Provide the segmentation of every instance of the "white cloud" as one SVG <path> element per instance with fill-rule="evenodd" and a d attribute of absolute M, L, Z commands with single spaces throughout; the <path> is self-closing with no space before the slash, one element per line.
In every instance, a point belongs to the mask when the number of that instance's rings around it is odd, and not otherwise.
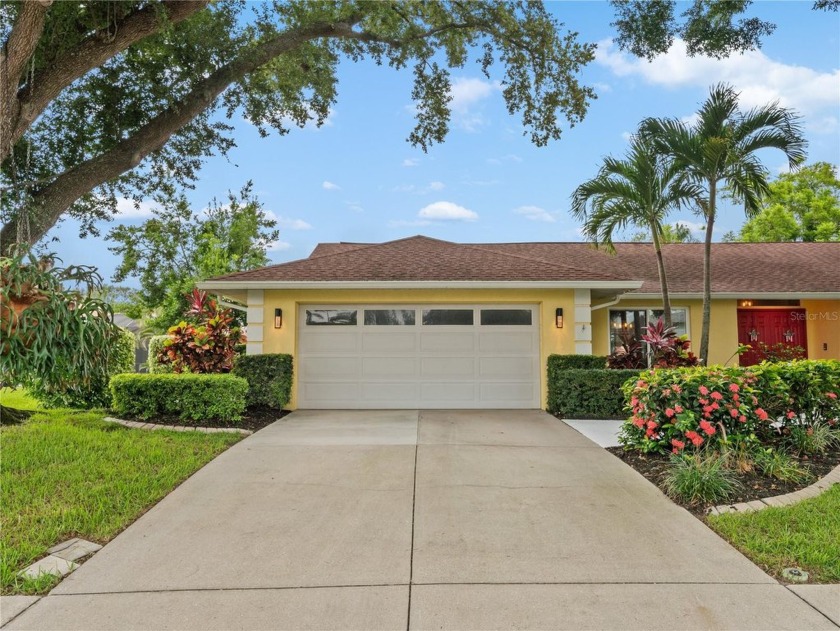
<path fill-rule="evenodd" d="M 481 110 L 481 103 L 493 94 L 501 90 L 501 84 L 497 81 L 488 81 L 477 78 L 460 77 L 453 80 L 450 89 L 451 100 L 449 104 L 452 114 L 452 121 L 454 125 L 472 133 L 487 124 L 488 120 Z"/>
<path fill-rule="evenodd" d="M 359 213 L 364 212 L 364 208 L 362 207 L 360 202 L 354 201 L 344 201 L 349 210 Z"/>
<path fill-rule="evenodd" d="M 439 181 L 432 181 L 431 183 L 430 181 L 428 188 L 432 191 L 439 191 L 444 189 L 445 188 L 445 184 Z"/>
<path fill-rule="evenodd" d="M 339 190 L 342 188 L 341 187 L 334 183 L 329 181 L 324 181 L 322 184 L 322 188 L 326 190 Z"/>
<path fill-rule="evenodd" d="M 617 76 L 639 76 L 648 83 L 668 87 L 698 86 L 707 87 L 713 80 L 732 84 L 740 93 L 740 105 L 744 108 L 759 106 L 778 100 L 782 106 L 795 108 L 801 113 L 811 115 L 823 111 L 836 113 L 840 104 L 840 68 L 830 72 L 821 72 L 805 66 L 786 64 L 772 59 L 759 50 L 738 54 L 722 59 L 687 55 L 685 42 L 678 39 L 667 53 L 660 55 L 650 62 L 630 56 L 618 50 L 610 39 L 599 42 L 595 61 L 607 67 Z"/>
<path fill-rule="evenodd" d="M 269 251 L 282 251 L 290 249 L 292 247 L 291 243 L 282 241 L 276 241 L 268 244 L 267 249 Z"/>
<path fill-rule="evenodd" d="M 448 201 L 439 201 L 428 205 L 421 209 L 418 213 L 418 217 L 422 219 L 436 220 L 476 221 L 479 218 L 477 213 L 464 207 Z"/>
<path fill-rule="evenodd" d="M 117 211 L 115 217 L 119 219 L 144 219 L 153 216 L 153 206 L 146 202 L 141 202 L 136 206 L 134 200 L 126 198 L 118 198 L 116 206 Z"/>
<path fill-rule="evenodd" d="M 412 184 L 404 184 L 395 186 L 390 189 L 391 192 L 400 193 L 408 193 L 420 195 L 424 195 L 433 192 L 442 191 L 445 187 L 445 183 L 438 181 L 433 181 L 425 186 L 419 186 Z"/>
<path fill-rule="evenodd" d="M 307 230 L 312 229 L 312 225 L 301 219 L 288 218 L 283 216 L 278 216 L 269 211 L 266 215 L 277 222 L 279 228 L 289 230 Z"/>
<path fill-rule="evenodd" d="M 524 161 L 522 157 L 515 154 L 508 154 L 503 156 L 494 158 L 487 158 L 486 161 L 488 164 L 499 165 L 505 163 L 521 163 Z"/>
<path fill-rule="evenodd" d="M 419 160 L 414 158 L 407 158 L 402 161 L 402 166 L 405 167 L 415 167 L 419 165 Z"/>
<path fill-rule="evenodd" d="M 622 139 L 626 142 L 630 142 L 631 138 L 632 139 L 633 135 L 631 132 L 625 131 L 621 133 L 621 135 Z"/>
<path fill-rule="evenodd" d="M 530 205 L 526 205 L 515 208 L 513 212 L 533 221 L 550 222 L 555 222 L 556 220 L 553 215 L 541 207 Z"/>

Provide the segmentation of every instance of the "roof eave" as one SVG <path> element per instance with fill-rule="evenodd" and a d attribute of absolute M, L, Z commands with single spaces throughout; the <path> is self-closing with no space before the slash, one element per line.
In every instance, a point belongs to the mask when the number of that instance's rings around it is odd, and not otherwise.
<path fill-rule="evenodd" d="M 574 281 L 570 280 L 558 281 L 376 281 L 284 281 L 252 280 L 248 281 L 236 280 L 209 280 L 198 283 L 198 289 L 219 291 L 238 289 L 369 289 L 579 289 L 606 289 L 629 290 L 638 289 L 643 285 L 642 281 L 588 281 L 584 280 Z"/>
<path fill-rule="evenodd" d="M 840 299 L 840 291 L 814 292 L 805 291 L 801 292 L 761 292 L 742 291 L 738 292 L 712 292 L 711 299 L 759 299 L 774 300 L 797 299 L 818 299 L 831 300 Z M 670 298 L 691 299 L 703 299 L 703 292 L 673 292 L 669 292 Z M 661 293 L 641 292 L 633 292 L 626 295 L 625 298 L 648 299 L 661 299 Z"/>

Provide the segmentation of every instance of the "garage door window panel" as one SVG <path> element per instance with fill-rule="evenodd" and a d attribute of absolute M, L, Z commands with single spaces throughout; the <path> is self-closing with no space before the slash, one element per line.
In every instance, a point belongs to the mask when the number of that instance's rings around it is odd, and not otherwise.
<path fill-rule="evenodd" d="M 480 322 L 482 326 L 532 326 L 532 311 L 529 309 L 482 309 L 480 313 Z"/>
<path fill-rule="evenodd" d="M 445 326 L 449 325 L 462 326 L 472 326 L 474 323 L 474 310 L 470 309 L 430 309 L 423 310 L 422 323 L 425 326 Z"/>
<path fill-rule="evenodd" d="M 317 309 L 315 310 L 306 310 L 306 326 L 353 326 L 357 325 L 357 310 L 333 310 Z"/>
<path fill-rule="evenodd" d="M 416 322 L 416 315 L 415 310 L 397 309 L 366 309 L 364 312 L 364 325 L 369 326 L 413 326 Z"/>

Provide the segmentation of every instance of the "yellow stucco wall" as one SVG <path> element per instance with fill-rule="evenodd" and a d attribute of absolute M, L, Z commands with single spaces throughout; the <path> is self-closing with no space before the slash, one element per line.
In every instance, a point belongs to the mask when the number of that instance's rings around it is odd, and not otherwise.
<path fill-rule="evenodd" d="M 840 359 L 840 300 L 828 301 L 802 300 L 800 304 L 806 309 L 806 315 L 807 319 L 806 326 L 808 353 L 809 359 Z"/>
<path fill-rule="evenodd" d="M 537 304 L 540 308 L 540 400 L 544 406 L 547 397 L 546 374 L 545 368 L 549 354 L 574 354 L 574 290 L 518 290 L 452 289 L 384 290 L 265 290 L 264 295 L 264 318 L 263 353 L 287 353 L 292 355 L 297 363 L 297 325 L 298 307 L 302 304 L 382 304 L 405 303 L 434 304 L 469 303 L 490 304 Z M 281 329 L 273 328 L 274 308 L 281 308 L 283 312 L 283 325 Z M 559 307 L 564 309 L 564 328 L 558 329 L 555 324 L 555 309 Z M 289 409 L 296 409 L 297 384 L 295 380 Z"/>
<path fill-rule="evenodd" d="M 722 364 L 728 361 L 732 364 L 737 364 L 737 358 L 731 358 L 737 347 L 737 300 L 712 300 L 711 329 L 709 349 L 709 364 Z M 655 300 L 635 300 L 629 297 L 615 305 L 592 311 L 593 343 L 593 354 L 609 355 L 609 322 L 608 313 L 610 309 L 662 309 L 662 302 Z M 698 353 L 702 328 L 702 300 L 672 300 L 672 308 L 683 308 L 688 310 L 688 334 L 692 344 L 692 351 Z"/>

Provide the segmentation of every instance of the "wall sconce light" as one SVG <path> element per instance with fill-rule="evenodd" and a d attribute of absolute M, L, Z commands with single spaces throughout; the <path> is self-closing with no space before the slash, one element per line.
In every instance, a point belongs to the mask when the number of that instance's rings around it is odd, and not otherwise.
<path fill-rule="evenodd" d="M 278 329 L 282 327 L 282 309 L 276 308 L 274 312 L 274 328 Z"/>
<path fill-rule="evenodd" d="M 557 308 L 556 311 L 556 327 L 559 328 L 563 328 L 563 309 L 561 308 Z"/>

